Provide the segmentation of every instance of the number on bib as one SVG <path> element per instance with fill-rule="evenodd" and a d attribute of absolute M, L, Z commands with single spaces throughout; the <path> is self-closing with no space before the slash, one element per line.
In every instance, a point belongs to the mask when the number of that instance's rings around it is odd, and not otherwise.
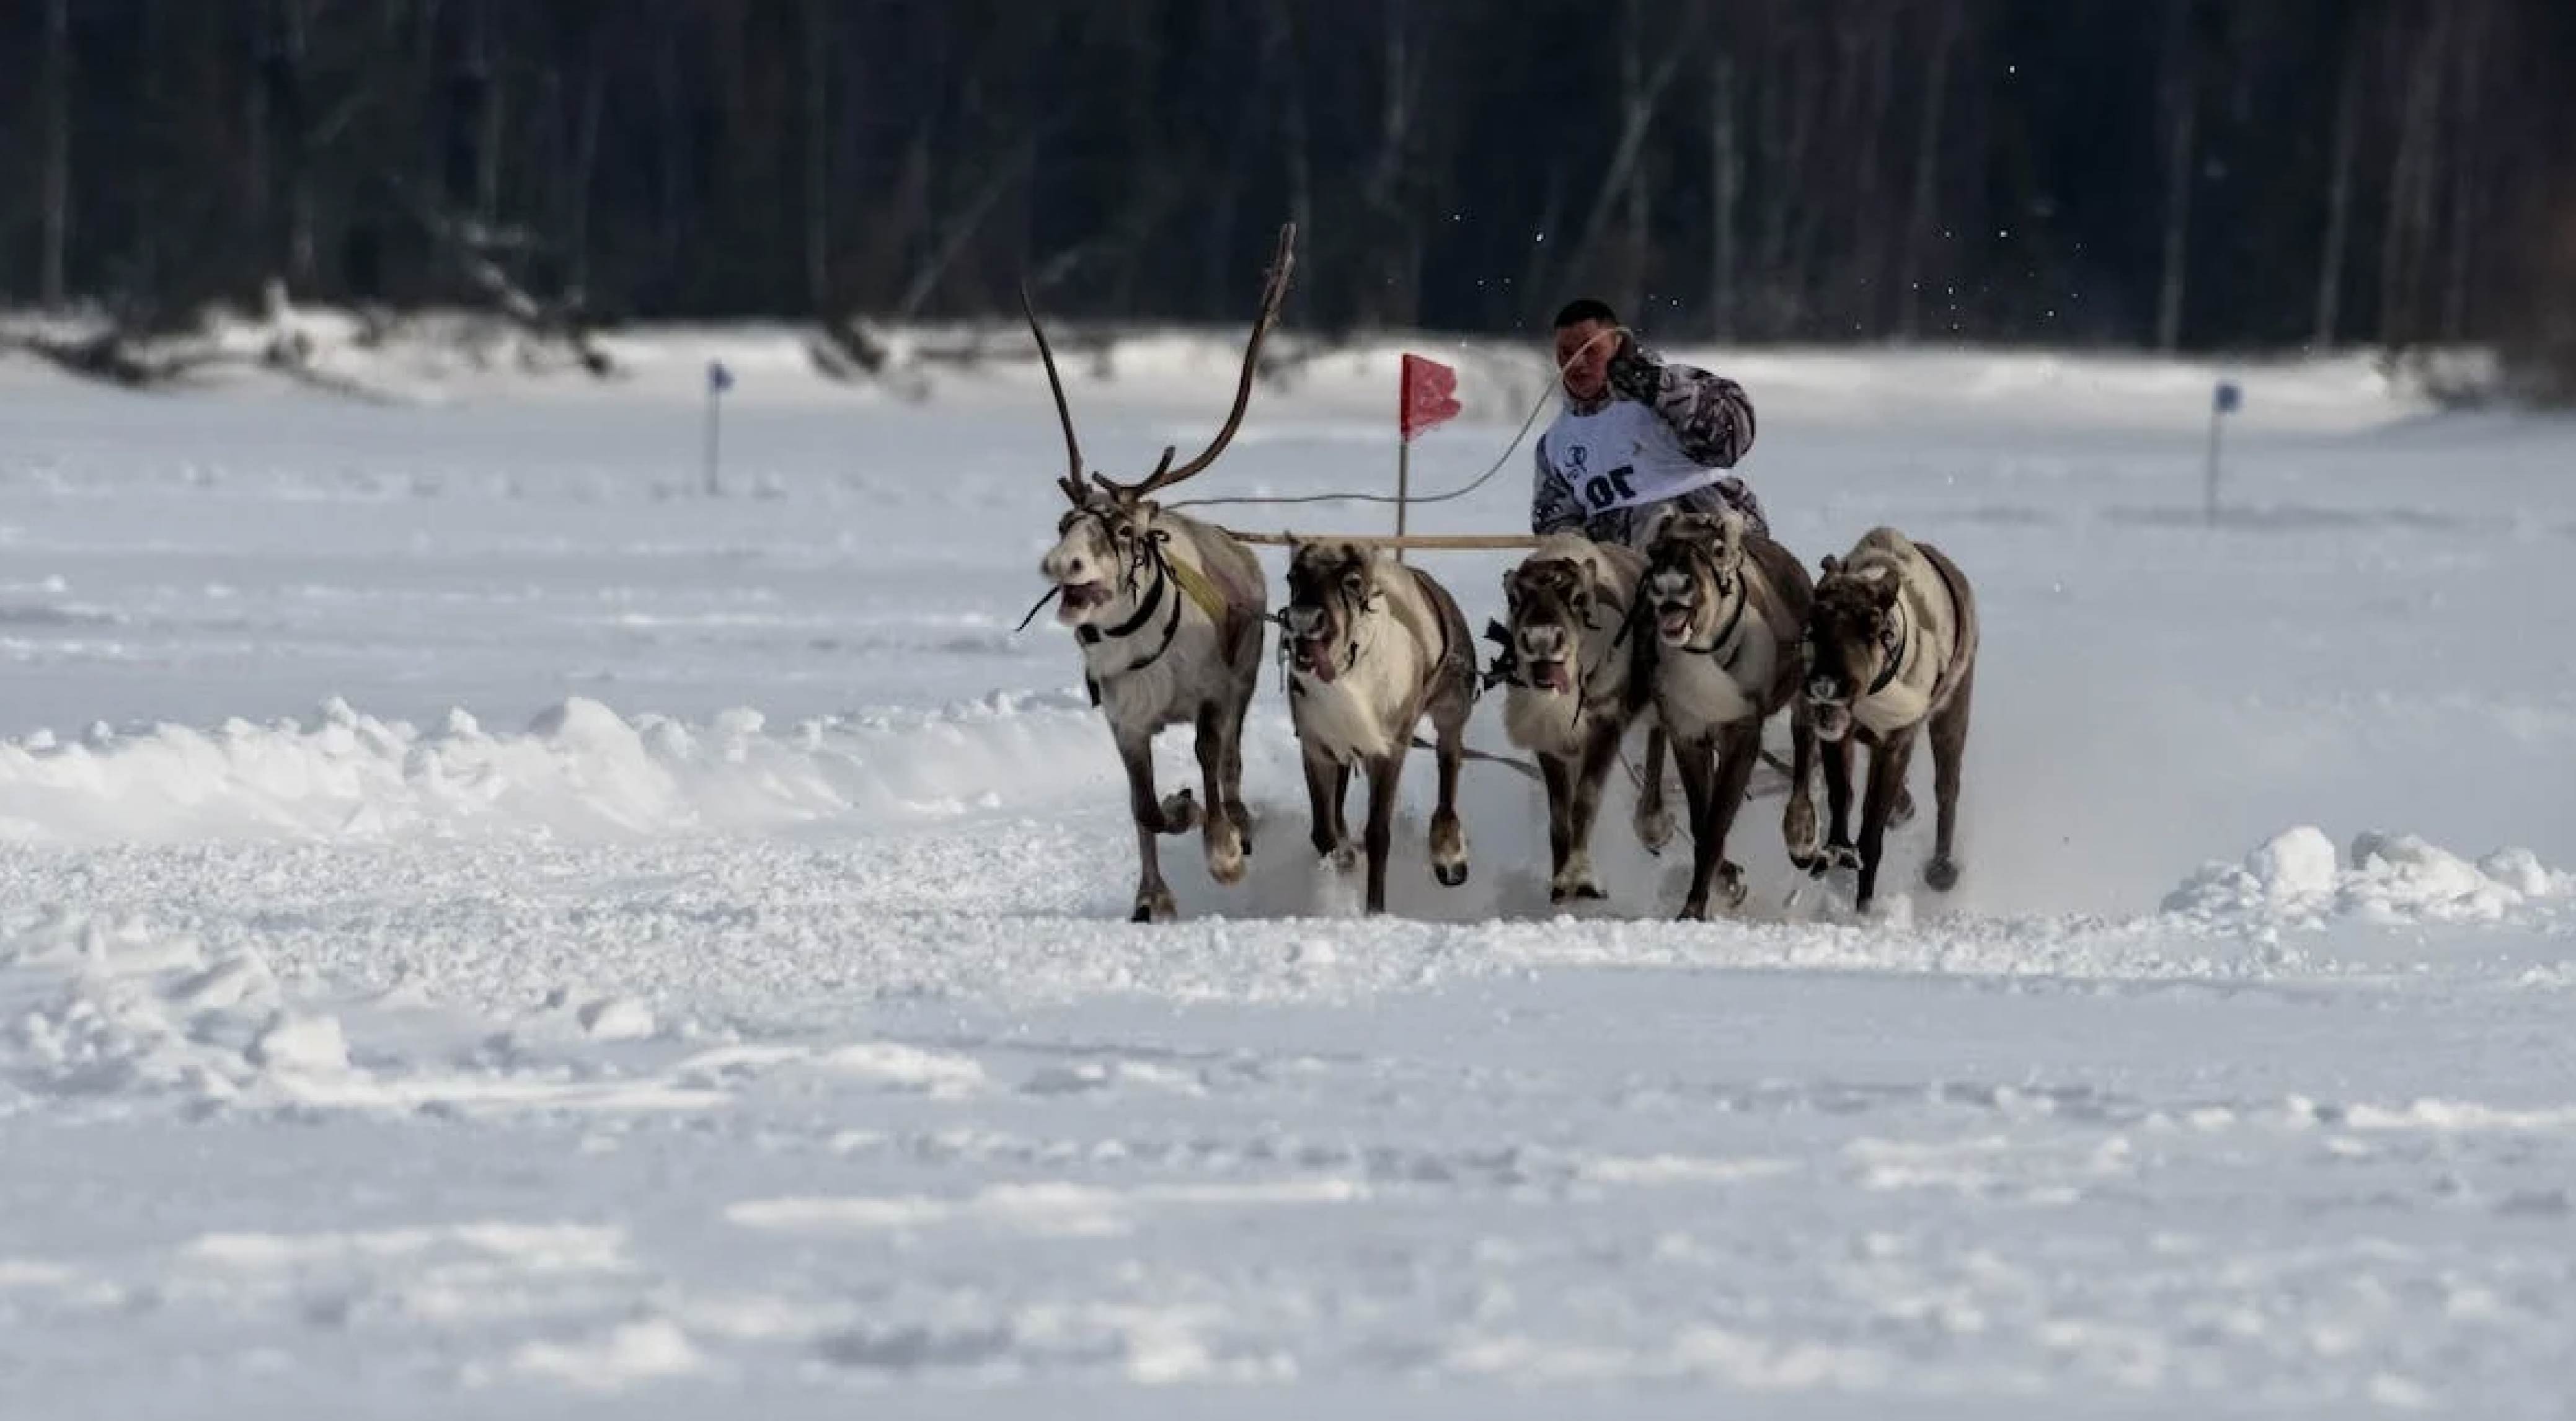
<path fill-rule="evenodd" d="M 1583 485 L 1583 495 L 1595 510 L 1607 510 L 1616 501 L 1634 498 L 1634 492 L 1632 484 L 1633 466 L 1623 465 L 1590 478 Z"/>

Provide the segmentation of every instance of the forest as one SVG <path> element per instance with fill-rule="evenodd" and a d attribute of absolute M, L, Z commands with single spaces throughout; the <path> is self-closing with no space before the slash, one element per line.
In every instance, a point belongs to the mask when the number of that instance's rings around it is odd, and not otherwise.
<path fill-rule="evenodd" d="M 1083 0 L 0 0 L 0 306 L 90 305 L 147 327 L 281 283 L 297 300 L 407 308 L 511 291 L 582 322 L 747 316 L 905 321 L 1016 316 L 1019 285 L 1068 319 L 1239 322 L 1279 222 L 1300 224 L 1300 278 L 1286 320 L 1313 330 L 1535 331 L 1572 295 L 1599 294 L 1660 337 L 1746 341 L 2013 341 L 2180 350 L 2567 342 L 2576 295 L 2576 5 L 2549 0 Z"/>

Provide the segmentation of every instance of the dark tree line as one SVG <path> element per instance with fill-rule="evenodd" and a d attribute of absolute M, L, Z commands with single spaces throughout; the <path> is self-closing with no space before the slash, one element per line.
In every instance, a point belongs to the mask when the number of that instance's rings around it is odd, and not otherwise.
<path fill-rule="evenodd" d="M 1381 325 L 1528 331 L 1579 289 L 1604 295 L 1667 339 L 2021 339 L 2203 347 L 2538 338 L 2576 285 L 2576 7 L 2565 0 L 1292 0 L 0 0 L 0 302 L 98 301 L 134 320 L 177 319 L 280 279 L 297 300 L 406 306 L 515 292 L 583 319 L 744 315 L 930 318 L 1013 314 L 1021 276 L 1062 316 L 1240 321 L 1277 222 L 1294 216 L 1305 236 L 1290 321 L 1326 331 Z"/>

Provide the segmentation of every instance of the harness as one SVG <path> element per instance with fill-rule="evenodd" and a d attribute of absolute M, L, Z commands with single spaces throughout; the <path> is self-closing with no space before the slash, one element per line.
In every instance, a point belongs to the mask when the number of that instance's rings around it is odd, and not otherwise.
<path fill-rule="evenodd" d="M 1875 696 L 1893 682 L 1901 672 L 1911 641 L 1910 634 L 1896 637 L 1895 651 L 1867 691 L 1866 696 Z M 1962 605 L 1956 585 L 1939 560 L 1926 556 L 1922 560 L 1933 568 L 1957 614 Z M 1937 677 L 1928 698 L 1937 702 L 1954 667 L 1944 667 Z M 1901 598 L 1897 604 L 1898 612 L 1903 615 L 1903 604 Z"/>
<path fill-rule="evenodd" d="M 1726 654 L 1719 663 L 1721 670 L 1731 674 L 1744 649 L 1742 644 L 1736 645 L 1732 651 L 1725 651 L 1741 625 L 1745 611 L 1752 600 L 1751 582 L 1740 575 L 1741 593 L 1725 623 L 1705 646 L 1695 646 L 1686 642 L 1676 646 L 1675 650 L 1692 654 L 1716 657 L 1724 650 Z M 1706 565 L 1708 559 L 1705 550 L 1693 544 L 1689 549 L 1688 555 L 1694 563 Z M 1716 579 L 1715 568 L 1709 567 L 1712 580 Z"/>
<path fill-rule="evenodd" d="M 1138 569 L 1150 567 L 1154 575 L 1135 611 L 1121 623 L 1106 629 L 1088 623 L 1076 629 L 1077 638 L 1085 647 L 1126 640 L 1141 631 L 1154 617 L 1171 586 L 1178 585 L 1181 594 L 1172 596 L 1169 614 L 1155 648 L 1112 675 L 1128 675 L 1148 668 L 1167 654 L 1177 637 L 1185 601 L 1197 603 L 1212 622 L 1223 625 L 1223 601 L 1197 570 L 1171 558 L 1165 550 L 1170 534 L 1158 528 L 1141 543 L 1123 581 L 1132 590 Z M 1101 704 L 1100 677 L 1086 671 L 1085 682 L 1091 705 Z M 1085 515 L 1106 522 L 1105 514 L 1085 509 Z"/>

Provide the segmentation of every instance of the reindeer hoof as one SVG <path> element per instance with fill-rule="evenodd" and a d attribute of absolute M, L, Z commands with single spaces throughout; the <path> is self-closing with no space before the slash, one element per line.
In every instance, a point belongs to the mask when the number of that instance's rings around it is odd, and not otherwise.
<path fill-rule="evenodd" d="M 1212 879 L 1220 885 L 1233 886 L 1242 882 L 1246 875 L 1246 864 L 1245 855 L 1239 847 L 1228 851 L 1213 851 L 1208 855 L 1207 866 Z"/>
<path fill-rule="evenodd" d="M 1131 922 L 1166 924 L 1175 920 L 1177 916 L 1176 905 L 1171 895 L 1166 891 L 1142 894 L 1138 898 L 1131 916 Z"/>
<path fill-rule="evenodd" d="M 1637 814 L 1634 827 L 1640 843 L 1650 855 L 1659 855 L 1672 840 L 1676 827 L 1674 817 L 1668 810 Z"/>
<path fill-rule="evenodd" d="M 1708 916 L 1706 900 L 1686 900 L 1677 917 L 1676 921 L 1687 922 L 1705 922 Z"/>
<path fill-rule="evenodd" d="M 1749 889 L 1740 866 L 1732 862 L 1721 862 L 1717 872 L 1716 891 L 1721 895 L 1730 910 L 1741 907 L 1749 895 Z"/>
<path fill-rule="evenodd" d="M 1433 869 L 1434 877 L 1441 886 L 1454 888 L 1464 884 L 1469 876 L 1469 865 L 1463 861 L 1434 864 Z"/>
<path fill-rule="evenodd" d="M 1561 904 L 1570 901 L 1606 901 L 1606 893 L 1596 884 L 1587 878 L 1573 883 L 1556 885 L 1551 887 L 1551 902 Z"/>
<path fill-rule="evenodd" d="M 1891 808 L 1889 821 L 1891 825 L 1902 825 L 1911 821 L 1915 814 L 1916 807 L 1909 788 L 1900 785 L 1894 802 Z"/>
<path fill-rule="evenodd" d="M 1926 865 L 1924 872 L 1924 881 L 1933 890 L 1946 893 L 1954 888 L 1960 878 L 1960 870 L 1953 860 L 1946 858 L 1935 858 Z"/>
<path fill-rule="evenodd" d="M 1178 835 L 1200 827 L 1200 808 L 1192 792 L 1185 789 L 1165 798 L 1161 806 L 1164 822 L 1161 831 L 1167 835 Z"/>
<path fill-rule="evenodd" d="M 1861 866 L 1860 856 L 1856 848 L 1850 845 L 1828 844 L 1809 870 L 1812 876 L 1820 877 L 1837 870 L 1857 871 Z"/>
<path fill-rule="evenodd" d="M 1361 860 L 1360 851 L 1354 846 L 1346 844 L 1340 846 L 1319 851 L 1319 863 L 1337 873 L 1347 874 L 1359 868 Z"/>

